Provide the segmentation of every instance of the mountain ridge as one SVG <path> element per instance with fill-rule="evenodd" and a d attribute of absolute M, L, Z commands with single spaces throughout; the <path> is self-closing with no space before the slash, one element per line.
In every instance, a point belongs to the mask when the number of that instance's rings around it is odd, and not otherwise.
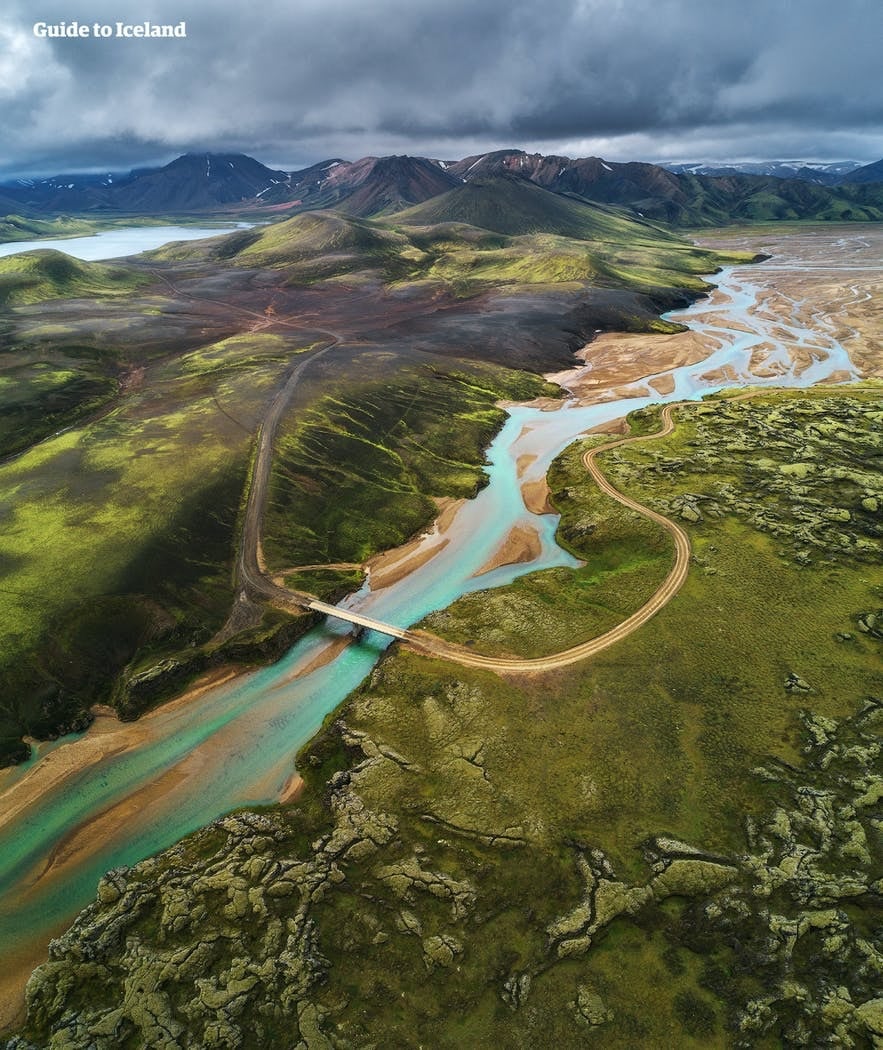
<path fill-rule="evenodd" d="M 734 168 L 728 174 L 704 175 L 693 169 L 680 171 L 644 162 L 609 162 L 599 157 L 575 158 L 504 149 L 450 161 L 408 156 L 365 157 L 356 161 L 326 160 L 297 171 L 271 169 L 245 154 L 190 153 L 158 168 L 135 169 L 126 175 L 57 176 L 44 179 L 12 179 L 0 185 L 0 209 L 32 216 L 51 214 L 155 214 L 258 212 L 287 214 L 329 208 L 360 217 L 387 215 L 411 208 L 477 179 L 502 176 L 525 180 L 557 195 L 575 195 L 587 201 L 622 208 L 637 218 L 679 226 L 725 225 L 732 222 L 813 220 L 824 221 L 883 221 L 883 160 L 845 173 L 836 187 L 819 178 L 744 173 Z"/>

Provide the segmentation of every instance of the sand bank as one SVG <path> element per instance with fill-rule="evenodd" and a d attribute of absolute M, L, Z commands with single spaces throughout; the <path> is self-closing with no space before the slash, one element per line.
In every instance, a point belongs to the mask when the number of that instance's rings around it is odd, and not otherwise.
<path fill-rule="evenodd" d="M 433 557 L 449 543 L 444 534 L 449 530 L 459 508 L 466 500 L 442 497 L 435 500 L 440 511 L 431 531 L 401 546 L 379 554 L 370 559 L 365 566 L 370 574 L 371 589 L 376 590 L 395 584 Z"/>
<path fill-rule="evenodd" d="M 504 565 L 524 563 L 532 561 L 538 556 L 541 550 L 539 535 L 536 529 L 527 525 L 517 525 L 510 532 L 508 536 L 488 561 L 474 576 L 478 577 Z"/>

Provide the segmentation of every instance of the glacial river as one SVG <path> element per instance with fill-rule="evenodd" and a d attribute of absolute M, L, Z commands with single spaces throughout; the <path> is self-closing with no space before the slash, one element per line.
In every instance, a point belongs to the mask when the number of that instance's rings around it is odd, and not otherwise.
<path fill-rule="evenodd" d="M 2 826 L 4 809 L 14 804 L 16 787 L 64 748 L 79 746 L 72 738 L 45 745 L 28 765 L 0 776 L 0 827 L 0 944 L 6 957 L 43 944 L 93 898 L 97 881 L 108 868 L 135 863 L 235 807 L 275 801 L 293 770 L 293 755 L 319 728 L 323 719 L 365 678 L 390 640 L 370 632 L 319 669 L 301 674 L 348 626 L 322 626 L 307 634 L 279 663 L 215 687 L 196 700 L 157 710 L 137 724 L 145 739 L 136 747 L 92 761 Z M 543 477 L 554 456 L 586 430 L 654 402 L 693 399 L 721 388 L 721 375 L 736 377 L 726 384 L 807 386 L 831 377 L 858 378 L 852 363 L 825 318 L 805 329 L 801 302 L 774 317 L 757 306 L 777 278 L 763 265 L 727 270 L 713 278 L 719 288 L 710 298 L 669 316 L 709 336 L 720 347 L 699 363 L 663 371 L 634 386 L 635 395 L 588 406 L 572 401 L 555 411 L 516 405 L 488 450 L 490 484 L 473 500 L 463 505 L 443 539 L 430 530 L 424 541 L 439 552 L 398 583 L 374 592 L 367 586 L 344 603 L 380 620 L 405 627 L 471 591 L 505 585 L 519 575 L 540 568 L 577 564 L 554 541 L 557 516 L 529 514 L 521 497 L 521 483 Z M 539 530 L 543 551 L 533 563 L 502 567 L 473 578 L 519 522 Z M 751 353 L 764 346 L 766 371 L 782 373 L 762 380 L 748 373 Z M 647 395 L 645 382 L 668 376 L 674 387 L 669 395 Z M 536 457 L 519 476 L 515 464 Z M 879 272 L 882 260 L 863 259 Z"/>

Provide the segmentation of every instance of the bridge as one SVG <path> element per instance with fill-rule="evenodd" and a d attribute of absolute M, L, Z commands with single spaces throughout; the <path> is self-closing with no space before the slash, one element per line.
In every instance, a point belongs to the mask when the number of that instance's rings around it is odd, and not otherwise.
<path fill-rule="evenodd" d="M 378 621 L 358 613 L 325 603 L 315 598 L 304 602 L 305 607 L 324 614 L 348 621 L 359 626 L 382 633 L 400 640 L 407 640 L 411 637 L 407 630 Z"/>

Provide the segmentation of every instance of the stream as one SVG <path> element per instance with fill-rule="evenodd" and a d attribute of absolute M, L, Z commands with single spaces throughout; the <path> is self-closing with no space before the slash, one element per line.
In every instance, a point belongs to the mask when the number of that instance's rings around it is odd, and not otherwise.
<path fill-rule="evenodd" d="M 234 808 L 276 801 L 293 771 L 293 754 L 315 734 L 322 722 L 369 673 L 391 640 L 371 632 L 307 675 L 298 673 L 351 628 L 343 623 L 321 625 L 302 638 L 280 662 L 212 688 L 196 700 L 160 708 L 137 723 L 144 739 L 133 747 L 98 759 L 50 789 L 0 828 L 0 941 L 5 953 L 47 941 L 95 896 L 96 883 L 107 869 L 136 863 Z M 557 516 L 529 514 L 521 497 L 521 484 L 544 476 L 554 456 L 585 431 L 651 403 L 698 398 L 727 386 L 754 385 L 807 386 L 829 378 L 858 379 L 854 366 L 824 317 L 806 329 L 804 304 L 794 299 L 792 315 L 769 316 L 760 306 L 775 283 L 774 268 L 801 263 L 780 257 L 775 264 L 728 269 L 712 278 L 719 287 L 710 298 L 668 315 L 709 337 L 715 349 L 699 363 L 664 371 L 634 384 L 634 395 L 588 406 L 572 400 L 554 411 L 516 404 L 487 452 L 489 485 L 460 508 L 444 536 L 430 529 L 422 543 L 439 551 L 397 583 L 372 592 L 370 582 L 343 603 L 381 621 L 407 627 L 469 592 L 508 584 L 519 575 L 544 568 L 579 564 L 554 542 Z M 474 576 L 519 523 L 538 530 L 543 548 L 536 560 Z M 32 770 L 78 744 L 71 737 L 41 746 L 28 764 L 0 774 L 0 791 L 11 789 L 0 803 L 0 813 Z M 664 397 L 645 390 L 646 381 L 670 375 L 674 390 Z M 750 355 L 763 348 L 765 379 L 749 374 Z M 535 457 L 519 475 L 515 465 Z"/>

